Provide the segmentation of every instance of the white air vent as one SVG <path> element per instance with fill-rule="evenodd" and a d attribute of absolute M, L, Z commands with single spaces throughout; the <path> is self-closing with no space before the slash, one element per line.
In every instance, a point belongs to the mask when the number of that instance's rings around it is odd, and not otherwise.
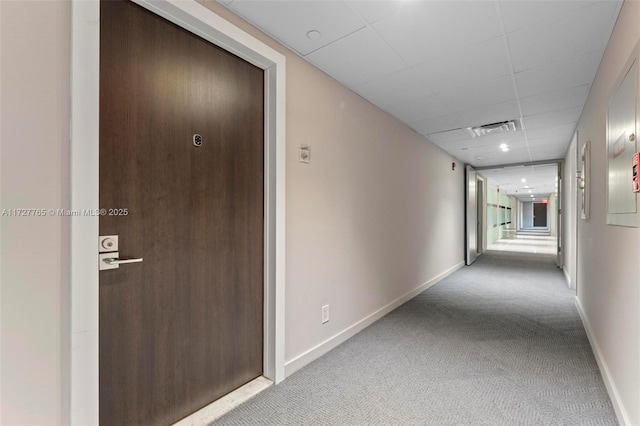
<path fill-rule="evenodd" d="M 513 120 L 500 122 L 482 125 L 483 126 L 470 127 L 465 128 L 469 134 L 472 138 L 485 136 L 519 131 L 522 129 L 520 119 L 515 119 Z"/>

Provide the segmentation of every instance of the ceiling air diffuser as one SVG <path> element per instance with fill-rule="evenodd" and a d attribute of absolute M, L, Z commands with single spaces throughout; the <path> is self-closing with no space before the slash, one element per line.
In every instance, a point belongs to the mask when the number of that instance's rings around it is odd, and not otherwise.
<path fill-rule="evenodd" d="M 487 124 L 481 126 L 471 127 L 465 128 L 472 138 L 505 133 L 510 132 L 515 132 L 521 130 L 521 125 L 519 119 L 515 119 L 513 120 Z"/>

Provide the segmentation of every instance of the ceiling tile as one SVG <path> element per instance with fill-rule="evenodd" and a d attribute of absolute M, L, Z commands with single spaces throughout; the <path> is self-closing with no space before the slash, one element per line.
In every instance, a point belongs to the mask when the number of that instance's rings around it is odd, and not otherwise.
<path fill-rule="evenodd" d="M 532 156 L 536 154 L 536 156 L 545 154 L 550 156 L 547 158 L 555 158 L 555 159 L 564 157 L 567 147 L 563 145 L 556 145 L 552 146 L 548 146 L 539 148 L 532 148 L 530 149 Z"/>
<path fill-rule="evenodd" d="M 560 159 L 564 157 L 566 152 L 567 146 L 557 146 L 555 147 L 551 147 L 540 149 L 536 149 L 532 148 L 531 153 L 532 161 L 538 161 L 550 159 Z"/>
<path fill-rule="evenodd" d="M 448 54 L 438 59 L 417 66 L 413 69 L 425 78 L 429 86 L 434 93 L 438 93 L 458 88 L 463 85 L 491 80 L 510 75 L 510 68 L 503 38 L 498 37 Z"/>
<path fill-rule="evenodd" d="M 456 139 L 452 137 L 447 141 L 446 146 L 447 148 L 458 149 L 465 149 L 476 150 L 480 149 L 493 151 L 503 153 L 500 149 L 501 144 L 505 143 L 509 146 L 509 151 L 520 149 L 527 149 L 527 145 L 524 136 L 522 132 L 515 132 L 508 135 L 496 135 L 474 138 L 468 138 Z M 434 135 L 429 135 L 430 137 Z"/>
<path fill-rule="evenodd" d="M 508 38 L 514 71 L 518 72 L 563 60 L 570 57 L 603 50 L 608 39 L 608 29 L 610 25 L 610 21 L 617 4 L 613 2 L 602 2 L 595 5 L 580 9 L 574 12 L 532 27 L 512 33 Z"/>
<path fill-rule="evenodd" d="M 583 107 L 575 107 L 567 109 L 527 116 L 524 117 L 525 128 L 528 130 L 543 127 L 548 127 L 570 123 L 577 123 Z"/>
<path fill-rule="evenodd" d="M 521 99 L 521 105 L 524 116 L 530 115 L 558 110 L 571 107 L 582 107 L 586 100 L 589 92 L 590 84 L 586 84 L 581 86 L 555 91 Z"/>
<path fill-rule="evenodd" d="M 552 147 L 556 147 L 560 146 L 565 147 L 570 143 L 571 137 L 566 135 L 568 134 L 564 133 L 556 136 L 550 136 L 539 138 L 529 139 L 529 146 L 533 149 L 539 149 Z"/>
<path fill-rule="evenodd" d="M 415 72 L 410 69 L 406 69 L 395 73 L 379 77 L 368 83 L 354 87 L 353 89 L 362 96 L 384 109 L 390 106 L 413 100 L 417 98 L 430 96 L 432 94 L 424 82 Z"/>
<path fill-rule="evenodd" d="M 519 166 L 495 169 L 483 170 L 479 172 L 487 178 L 489 183 L 492 185 L 500 187 L 501 191 L 515 196 L 531 198 L 529 192 L 536 194 L 549 194 L 555 190 L 555 181 L 557 173 L 557 165 L 555 164 L 540 166 Z M 524 183 L 520 180 L 523 178 L 527 179 Z"/>
<path fill-rule="evenodd" d="M 598 66 L 602 56 L 602 52 L 598 52 L 573 58 L 542 67 L 521 72 L 516 74 L 516 80 L 520 97 L 527 97 L 557 90 L 565 89 L 591 83 L 597 71 Z"/>
<path fill-rule="evenodd" d="M 574 132 L 576 127 L 576 123 L 571 123 L 550 127 L 545 127 L 534 129 L 529 130 L 528 128 L 526 131 L 527 137 L 532 147 L 534 143 L 533 139 L 545 138 L 553 136 L 567 136 L 571 137 Z"/>
<path fill-rule="evenodd" d="M 365 26 L 360 18 L 344 2 L 330 1 L 260 1 L 244 0 L 232 2 L 229 6 L 232 10 L 238 13 L 301 54 L 306 55 L 319 48 L 335 41 Z M 314 40 L 308 39 L 307 34 L 311 29 L 321 32 L 320 38 Z"/>
<path fill-rule="evenodd" d="M 466 163 L 476 166 L 485 166 L 491 164 L 503 164 L 522 163 L 531 161 L 528 150 L 525 148 L 511 150 L 507 152 L 503 152 L 498 148 L 488 148 L 486 149 L 473 149 L 453 151 L 453 155 Z"/>
<path fill-rule="evenodd" d="M 493 1 L 415 1 L 404 3 L 402 10 L 375 23 L 374 28 L 400 55 L 409 65 L 415 65 L 447 54 L 452 51 L 486 40 L 497 37 L 502 33 L 499 24 Z"/>
<path fill-rule="evenodd" d="M 410 123 L 411 127 L 419 133 L 424 135 L 440 132 L 447 130 L 460 129 L 461 127 L 457 121 L 457 118 L 452 114 L 434 117 L 412 123 Z"/>
<path fill-rule="evenodd" d="M 513 100 L 517 99 L 516 98 L 511 77 L 507 77 L 468 86 L 437 94 L 437 97 L 452 111 L 463 111 L 491 105 Z"/>
<path fill-rule="evenodd" d="M 597 3 L 596 1 L 546 1 L 534 0 L 532 1 L 503 1 L 499 3 L 506 31 L 510 32 L 536 24 L 561 16 L 580 8 Z"/>
<path fill-rule="evenodd" d="M 406 3 L 395 0 L 387 1 L 389 0 L 359 0 L 357 1 L 348 1 L 347 3 L 369 23 L 374 23 L 383 18 L 399 11 Z"/>
<path fill-rule="evenodd" d="M 377 77 L 395 72 L 405 68 L 405 64 L 390 47 L 385 44 L 370 28 L 365 28 L 347 36 L 326 47 L 309 54 L 307 58 L 317 66 L 348 86 L 352 87 L 372 80 Z"/>
<path fill-rule="evenodd" d="M 427 136 L 430 140 L 436 144 L 441 144 L 449 142 L 465 140 L 466 139 L 470 139 L 470 135 L 466 130 L 462 129 L 456 129 L 458 130 L 453 130 L 436 133 L 432 133 Z"/>
<path fill-rule="evenodd" d="M 449 113 L 446 107 L 438 99 L 433 96 L 427 96 L 409 102 L 397 104 L 386 108 L 386 111 L 403 121 L 407 123 L 415 122 L 429 118 L 445 115 Z"/>
<path fill-rule="evenodd" d="M 520 114 L 517 101 L 511 101 L 503 103 L 455 113 L 460 123 L 464 127 L 470 127 L 488 124 L 520 118 Z"/>

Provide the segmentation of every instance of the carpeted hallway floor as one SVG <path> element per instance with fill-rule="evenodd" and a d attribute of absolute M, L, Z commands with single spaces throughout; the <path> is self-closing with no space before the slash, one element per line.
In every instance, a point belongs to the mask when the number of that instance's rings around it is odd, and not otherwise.
<path fill-rule="evenodd" d="M 293 375 L 279 385 L 270 388 L 217 421 L 221 425 L 572 425 L 616 425 L 615 415 L 574 303 L 574 294 L 567 287 L 563 276 L 549 256 L 489 252 L 479 257 L 474 265 L 463 268 L 402 306 L 329 353 Z"/>

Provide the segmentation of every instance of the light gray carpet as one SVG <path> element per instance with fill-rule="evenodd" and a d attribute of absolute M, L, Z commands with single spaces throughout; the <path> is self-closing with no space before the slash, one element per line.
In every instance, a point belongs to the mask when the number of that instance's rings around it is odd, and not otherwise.
<path fill-rule="evenodd" d="M 542 425 L 616 425 L 615 416 L 579 316 L 574 305 L 574 295 L 566 286 L 562 273 L 555 266 L 551 257 L 490 252 L 479 257 L 474 265 L 463 268 L 394 311 L 318 360 L 221 418 L 216 424 L 225 425 Z"/>

